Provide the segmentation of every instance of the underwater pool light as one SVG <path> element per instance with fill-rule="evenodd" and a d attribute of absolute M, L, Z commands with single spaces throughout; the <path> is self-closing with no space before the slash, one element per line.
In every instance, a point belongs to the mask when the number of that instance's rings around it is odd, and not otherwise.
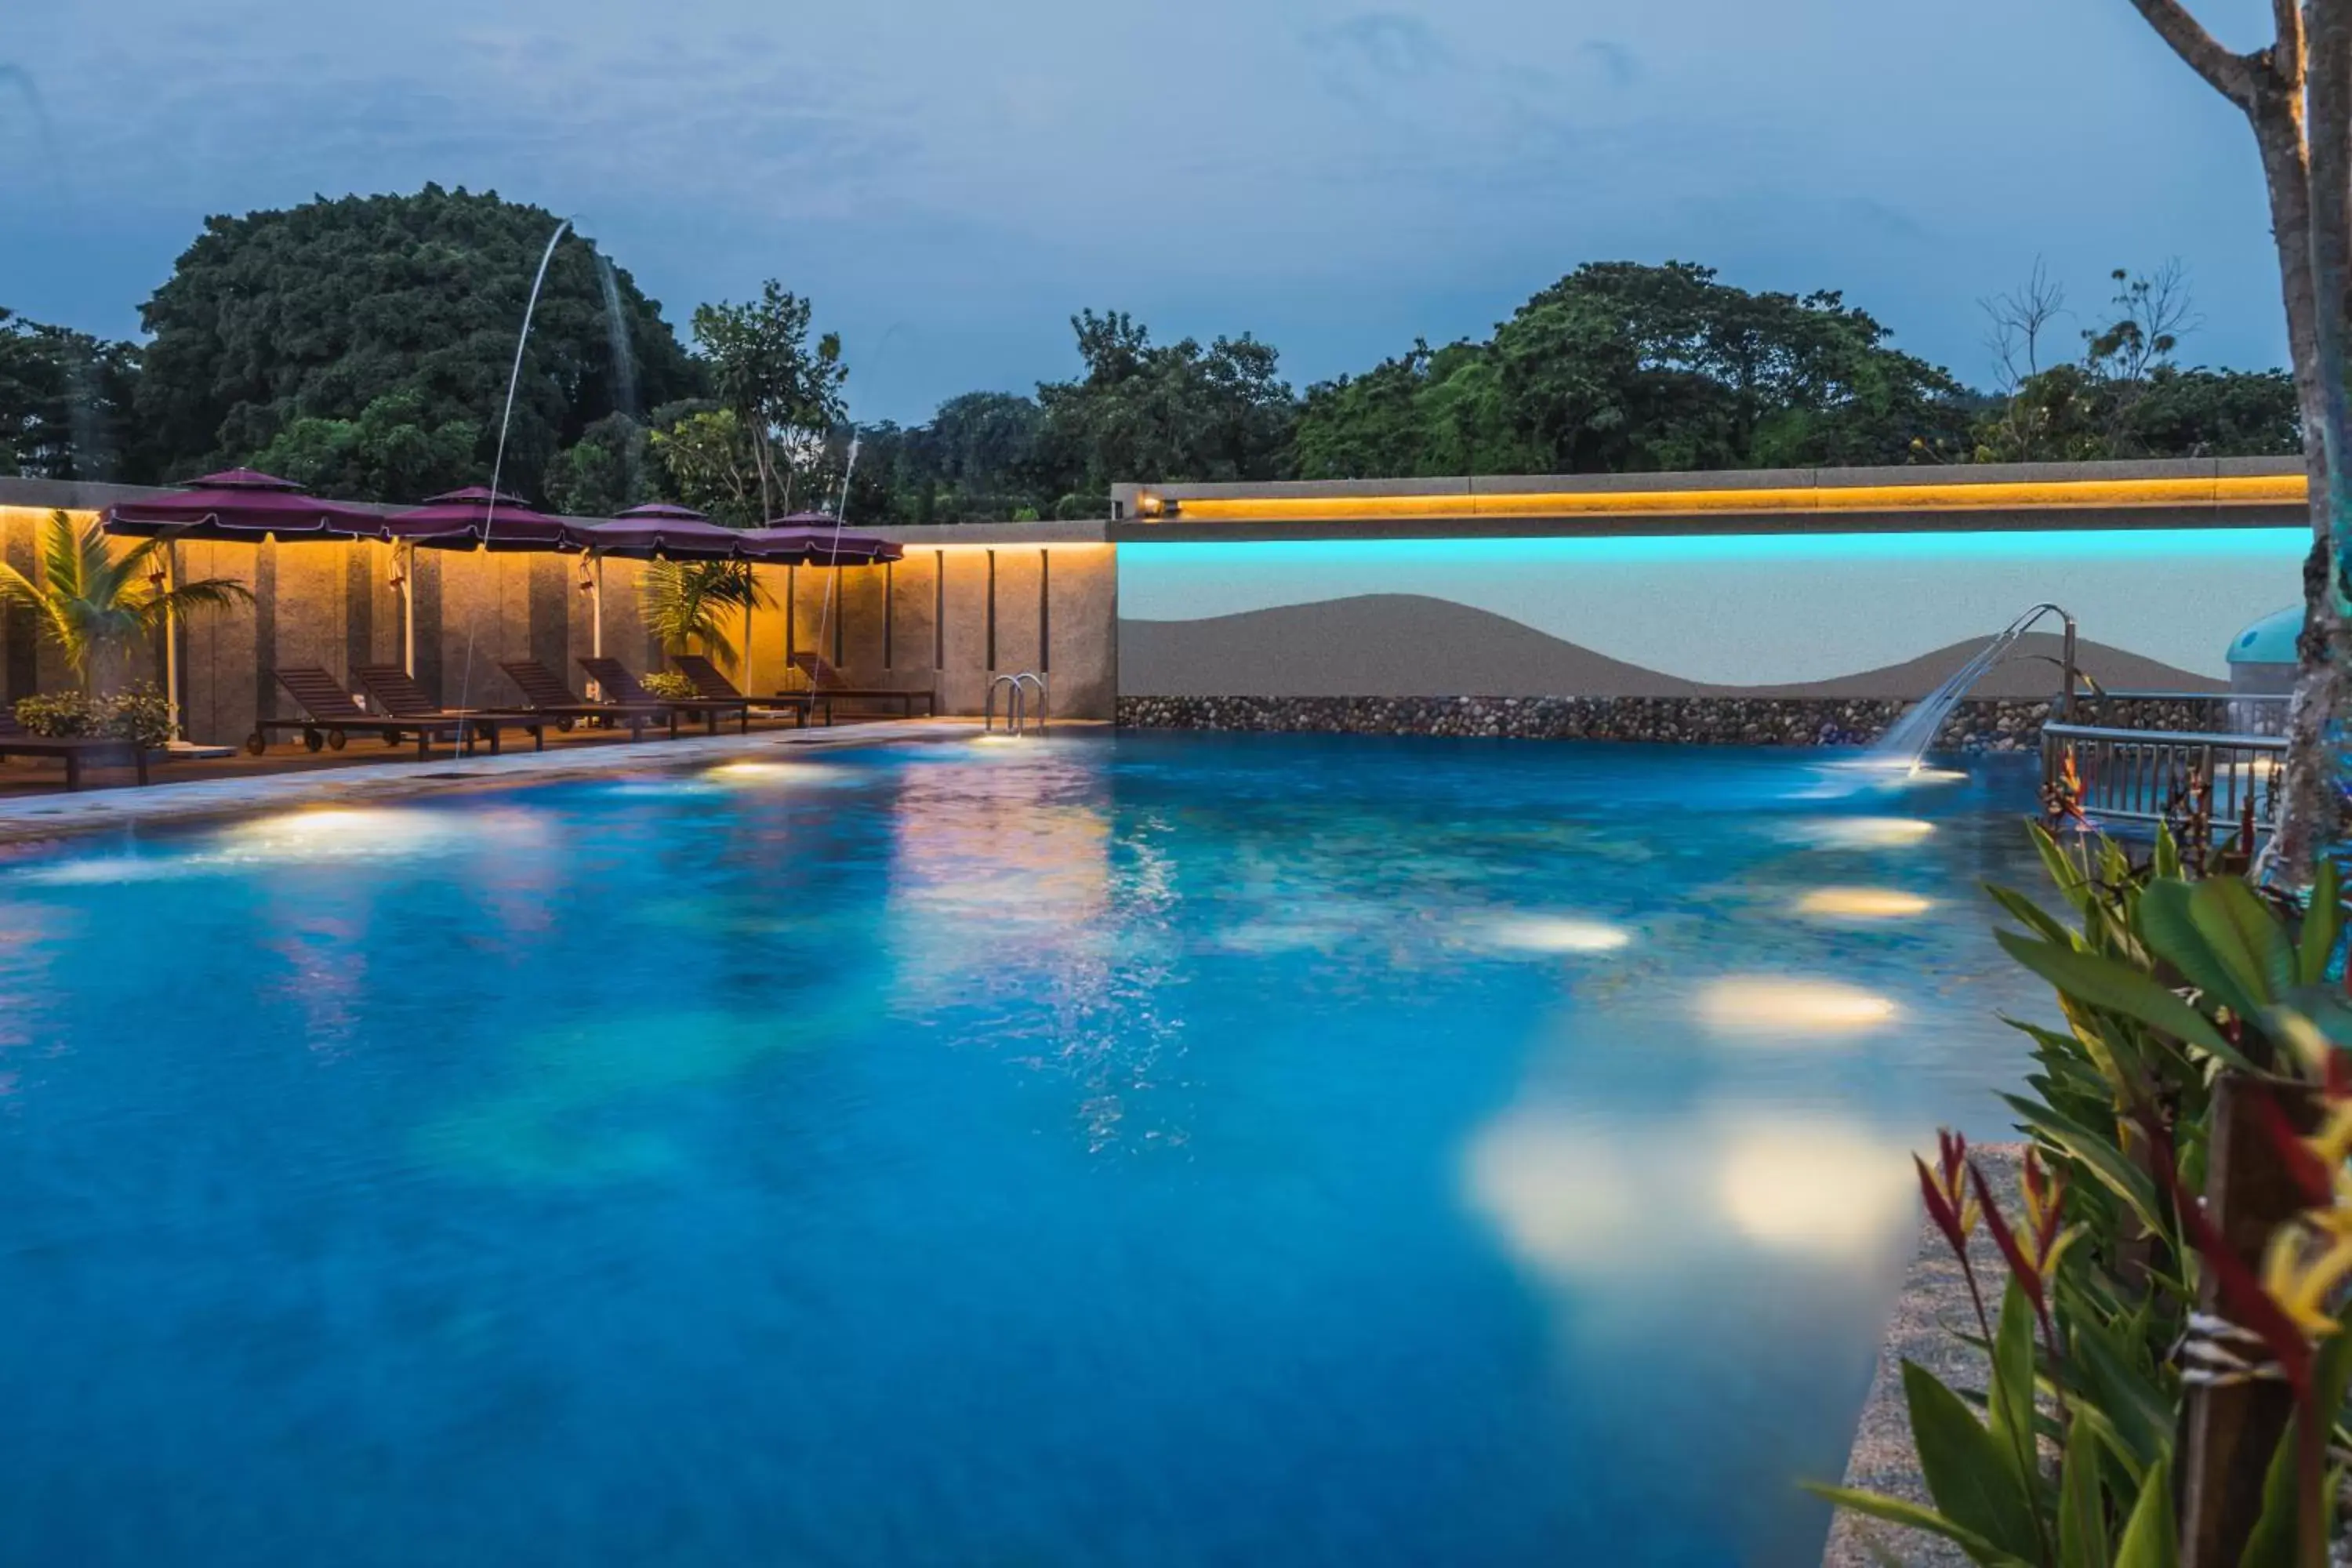
<path fill-rule="evenodd" d="M 1892 999 L 1843 983 L 1816 978 L 1780 976 L 1745 976 L 1717 980 L 1702 990 L 1696 1005 L 1699 1021 L 1709 1031 L 1729 1037 L 1792 1038 L 1861 1034 L 1887 1026 L 1901 1018 L 1901 1009 Z"/>
<path fill-rule="evenodd" d="M 1620 950 L 1630 944 L 1632 935 L 1621 928 L 1589 919 L 1550 916 L 1526 916 L 1496 921 L 1487 930 L 1488 941 L 1497 948 L 1519 952 L 1550 953 L 1593 953 Z"/>
<path fill-rule="evenodd" d="M 1932 822 L 1911 818 L 1860 816 L 1816 819 L 1800 826 L 1801 834 L 1817 847 L 1841 849 L 1902 847 L 1922 842 L 1937 831 Z"/>
<path fill-rule="evenodd" d="M 1799 914 L 1818 919 L 1865 921 L 1908 918 L 1928 912 L 1934 906 L 1933 900 L 1900 889 L 1832 887 L 1811 889 L 1797 900 L 1796 909 Z"/>

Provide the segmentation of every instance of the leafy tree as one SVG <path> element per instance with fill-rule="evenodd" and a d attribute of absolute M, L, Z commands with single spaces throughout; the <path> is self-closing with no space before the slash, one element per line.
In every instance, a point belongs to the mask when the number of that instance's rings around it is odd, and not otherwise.
<path fill-rule="evenodd" d="M 677 415 L 673 421 L 650 432 L 647 447 L 661 473 L 667 495 L 706 512 L 714 520 L 736 527 L 755 527 L 769 514 L 761 492 L 760 475 L 751 436 L 733 410 L 703 406 Z"/>
<path fill-rule="evenodd" d="M 344 500 L 418 499 L 467 483 L 479 445 L 479 426 L 473 420 L 455 419 L 430 425 L 424 394 L 411 386 L 373 398 L 354 419 L 306 416 L 294 419 L 250 459 L 252 466 L 299 482 L 318 494 Z"/>
<path fill-rule="evenodd" d="M 143 540 L 115 555 L 100 522 L 95 518 L 79 524 L 62 509 L 53 513 L 42 537 L 43 572 L 37 581 L 0 562 L 0 602 L 30 611 L 42 635 L 61 651 L 85 695 L 90 694 L 105 657 L 124 656 L 163 627 L 169 617 L 249 605 L 253 597 L 245 584 L 234 579 L 201 579 L 166 587 L 166 541 Z"/>
<path fill-rule="evenodd" d="M 2052 329 L 2067 313 L 2064 290 L 2038 265 L 2019 289 L 1984 301 L 2001 391 L 1977 421 L 1976 457 L 1984 462 L 2076 461 L 2156 457 L 2292 455 L 2304 449 L 2298 402 L 2293 380 L 2282 372 L 2182 370 L 2171 358 L 2196 322 L 2184 270 L 2171 263 L 2145 275 L 2115 270 L 2110 320 L 2080 331 L 2080 358 L 2045 364 Z"/>
<path fill-rule="evenodd" d="M 1041 454 L 1046 472 L 1069 489 L 1058 509 L 1095 506 L 1116 480 L 1239 480 L 1273 479 L 1284 473 L 1295 406 L 1290 389 L 1276 374 L 1276 350 L 1251 337 L 1219 338 L 1205 348 L 1191 337 L 1165 346 L 1150 343 L 1148 330 L 1123 312 L 1097 313 L 1088 309 L 1072 320 L 1085 374 L 1075 383 L 1040 384 L 1038 399 L 1044 412 Z"/>
<path fill-rule="evenodd" d="M 133 344 L 104 342 L 88 334 L 32 321 L 0 307 L 0 472 L 47 479 L 136 482 L 145 478 L 145 455 L 132 414 L 141 353 Z"/>
<path fill-rule="evenodd" d="M 1854 463 L 1899 463 L 1966 445 L 1968 395 L 1947 373 L 1886 346 L 1887 329 L 1835 293 L 1753 293 L 1717 282 L 1713 269 L 1677 261 L 1656 267 L 1623 262 L 1588 264 L 1532 298 L 1485 343 L 1463 342 L 1433 351 L 1425 343 L 1363 375 L 1311 388 L 1294 438 L 1297 470 L 1307 477 L 1399 477 L 1460 473 L 1614 471 Z"/>
<path fill-rule="evenodd" d="M 2198 368 L 2185 370 L 2167 365 L 2154 369 L 2128 416 L 2128 437 L 2141 451 L 2169 456 L 2294 456 L 2304 450 L 2298 401 L 2293 377 L 2284 370 L 2252 372 Z"/>
<path fill-rule="evenodd" d="M 2287 880 L 2306 882 L 2315 858 L 2340 849 L 2347 826 L 2337 732 L 2352 707 L 2352 662 L 2344 646 L 2345 620 L 2352 597 L 2352 327 L 2343 305 L 2352 286 L 2352 0 L 2276 0 L 2272 8 L 2274 33 L 2268 41 L 2242 53 L 2225 47 L 2180 0 L 2130 0 L 2153 30 L 2200 79 L 2246 116 L 2261 161 L 2304 440 L 2314 557 L 2305 575 L 2306 599 L 2276 856 Z"/>
<path fill-rule="evenodd" d="M 1673 261 L 1660 268 L 1630 263 L 1589 263 L 1534 298 L 1497 331 L 1493 342 L 1507 418 L 1550 470 L 1576 472 L 1724 468 L 1826 462 L 1897 462 L 1965 427 L 1958 403 L 1961 388 L 1945 372 L 1885 347 L 1886 328 L 1832 292 L 1755 294 L 1717 282 L 1712 268 Z"/>
<path fill-rule="evenodd" d="M 544 486 L 549 504 L 561 512 L 581 516 L 608 516 L 654 498 L 648 431 L 625 414 L 614 413 L 589 426 L 579 441 L 562 450 L 551 466 Z"/>
<path fill-rule="evenodd" d="M 415 424 L 428 447 L 459 425 L 474 431 L 469 477 L 487 478 L 532 276 L 557 219 L 542 208 L 429 184 L 417 194 L 316 200 L 290 209 L 213 217 L 142 311 L 150 333 L 136 408 L 157 443 L 159 465 L 173 476 L 253 458 L 305 418 L 358 422 L 387 395 L 414 394 Z M 593 243 L 567 237 L 551 259 L 526 345 L 507 455 L 505 483 L 537 494 L 551 458 L 608 413 L 675 400 L 698 390 L 698 374 L 658 310 L 623 270 L 612 277 L 624 320 L 612 321 Z M 614 328 L 627 353 L 634 385 L 625 385 Z"/>
<path fill-rule="evenodd" d="M 1484 345 L 1462 341 L 1433 351 L 1423 341 L 1402 357 L 1384 362 L 1358 378 L 1342 377 L 1309 388 L 1294 435 L 1293 458 L 1298 476 L 1309 479 L 1411 477 L 1527 471 L 1540 466 L 1529 447 L 1506 418 L 1496 359 Z"/>
<path fill-rule="evenodd" d="M 847 376 L 837 333 L 825 333 L 810 344 L 812 303 L 769 279 L 757 301 L 738 305 L 723 302 L 698 307 L 692 318 L 694 334 L 717 398 L 748 436 L 762 516 L 793 509 L 795 483 L 813 464 L 824 437 L 844 416 L 841 388 Z"/>

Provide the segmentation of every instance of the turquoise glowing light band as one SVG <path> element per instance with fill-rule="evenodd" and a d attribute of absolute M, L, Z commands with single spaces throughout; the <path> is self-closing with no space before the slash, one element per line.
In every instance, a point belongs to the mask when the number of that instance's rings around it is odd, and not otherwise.
<path fill-rule="evenodd" d="M 1118 547 L 1121 568 L 1143 570 L 1392 566 L 1405 568 L 1570 564 L 1586 565 L 1823 561 L 1828 562 L 2032 560 L 2132 560 L 2286 557 L 2300 561 L 2312 539 L 2304 528 L 2278 528 L 1802 533 L 1601 535 L 1530 538 L 1122 542 Z"/>

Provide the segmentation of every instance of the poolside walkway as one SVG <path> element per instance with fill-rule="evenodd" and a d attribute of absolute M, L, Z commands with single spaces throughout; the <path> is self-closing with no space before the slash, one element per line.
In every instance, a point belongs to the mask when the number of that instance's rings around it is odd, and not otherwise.
<path fill-rule="evenodd" d="M 977 736 L 983 728 L 978 720 L 941 718 L 877 721 L 615 744 L 579 745 L 404 763 L 388 759 L 373 764 L 166 782 L 142 788 L 116 788 L 0 798 L 0 844 L 76 833 L 316 805 L 378 802 L 431 793 L 704 765 L 782 751 L 805 752 L 870 746 L 910 740 L 950 741 Z"/>

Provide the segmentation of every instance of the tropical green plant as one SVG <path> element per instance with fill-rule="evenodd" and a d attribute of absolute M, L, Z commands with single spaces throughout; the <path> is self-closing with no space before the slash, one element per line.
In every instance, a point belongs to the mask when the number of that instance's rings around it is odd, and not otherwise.
<path fill-rule="evenodd" d="M 652 671 L 641 678 L 640 685 L 649 694 L 657 698 L 671 700 L 690 700 L 698 694 L 691 679 L 683 673 L 674 670 Z"/>
<path fill-rule="evenodd" d="M 2177 1436 L 2200 1391 L 2256 1377 L 2290 1386 L 2297 1417 L 2252 1459 L 2268 1466 L 2262 1513 L 2230 1561 L 2252 1568 L 2324 1563 L 2334 1521 L 2326 1509 L 2325 1451 L 2342 1415 L 2352 1342 L 2328 1309 L 2352 1262 L 2352 1016 L 2326 988 L 2344 926 L 2336 873 L 2325 868 L 2306 909 L 2274 906 L 2235 876 L 2192 881 L 2168 833 L 2143 865 L 2105 842 L 2071 850 L 2034 829 L 2067 920 L 2003 889 L 1992 894 L 2022 930 L 2000 932 L 2002 946 L 2055 989 L 2063 1030 L 2011 1020 L 2034 1041 L 2031 1094 L 2005 1097 L 2030 1139 L 2018 1224 L 1957 1136 L 1944 1135 L 1936 1165 L 1918 1164 L 1928 1215 L 1960 1258 L 1990 1373 L 1980 1398 L 1955 1391 L 1907 1362 L 1903 1373 L 1915 1445 L 1933 1508 L 1848 1489 L 1816 1489 L 1850 1510 L 1944 1536 L 1981 1564 L 2165 1568 L 2178 1561 Z M 2260 1272 L 2226 1245 L 2199 1204 L 2225 1093 L 2254 1106 L 2276 1159 L 2297 1176 L 2304 1211 L 2282 1215 Z M 2011 1274 L 1996 1322 L 1989 1314 L 1966 1248 L 1979 1222 L 2000 1249 Z M 2285 1105 L 2317 1100 L 2319 1135 L 2306 1138 Z M 2200 1307 L 2210 1276 L 2227 1315 Z"/>
<path fill-rule="evenodd" d="M 98 699 L 95 704 L 99 733 L 118 739 L 131 741 L 150 751 L 163 747 L 172 739 L 174 729 L 173 717 L 168 699 L 150 684 L 142 681 L 112 696 Z"/>
<path fill-rule="evenodd" d="M 150 684 L 141 682 L 118 694 L 93 698 L 79 690 L 34 695 L 20 700 L 13 706 L 18 721 L 29 732 L 45 737 L 64 738 L 102 736 L 136 742 L 150 750 L 163 746 L 172 738 L 173 727 L 170 703 Z"/>
<path fill-rule="evenodd" d="M 59 649 L 85 694 L 92 690 L 99 660 L 109 653 L 126 653 L 163 627 L 171 617 L 220 610 L 253 602 L 250 589 L 236 579 L 207 578 L 169 585 L 167 545 L 161 540 L 142 540 L 117 555 L 96 517 L 80 523 L 62 509 L 52 514 L 42 540 L 42 574 L 37 581 L 0 562 L 0 603 L 16 605 L 33 614 L 43 635 Z"/>
<path fill-rule="evenodd" d="M 71 738 L 96 735 L 99 731 L 99 717 L 91 699 L 78 691 L 30 695 L 13 704 L 16 721 L 28 733 L 47 738 Z"/>
<path fill-rule="evenodd" d="M 647 563 L 640 579 L 639 600 L 643 622 L 667 653 L 698 652 L 730 663 L 736 652 L 728 634 L 729 625 L 744 612 L 768 602 L 750 566 L 731 562 L 682 563 L 657 561 Z"/>

